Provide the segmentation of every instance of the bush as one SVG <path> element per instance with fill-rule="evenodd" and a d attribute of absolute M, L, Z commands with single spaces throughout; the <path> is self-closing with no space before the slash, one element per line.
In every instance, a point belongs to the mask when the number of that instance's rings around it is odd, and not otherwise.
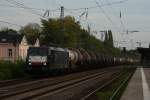
<path fill-rule="evenodd" d="M 0 78 L 1 80 L 10 79 L 23 77 L 27 76 L 27 75 L 24 70 L 25 62 L 21 61 L 17 61 L 16 63 L 13 63 L 9 61 L 0 61 Z"/>

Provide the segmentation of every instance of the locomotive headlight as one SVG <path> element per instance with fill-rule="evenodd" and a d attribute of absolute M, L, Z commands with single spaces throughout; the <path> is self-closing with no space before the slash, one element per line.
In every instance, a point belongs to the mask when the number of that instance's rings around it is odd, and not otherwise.
<path fill-rule="evenodd" d="M 28 60 L 30 63 L 31 59 L 32 61 L 31 56 L 29 56 Z"/>
<path fill-rule="evenodd" d="M 43 64 L 43 65 L 47 65 L 45 61 Z"/>
<path fill-rule="evenodd" d="M 31 62 L 27 63 L 30 65 L 31 65 Z"/>

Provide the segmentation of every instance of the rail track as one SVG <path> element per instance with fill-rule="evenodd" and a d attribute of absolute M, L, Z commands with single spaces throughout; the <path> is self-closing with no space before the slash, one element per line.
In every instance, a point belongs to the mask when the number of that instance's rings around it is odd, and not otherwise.
<path fill-rule="evenodd" d="M 97 99 L 96 94 L 97 92 L 102 90 L 102 92 L 105 87 L 107 91 L 107 86 L 114 84 L 112 83 L 114 82 L 121 78 L 122 78 L 123 75 L 126 74 L 127 71 L 129 73 L 127 74 L 126 78 L 123 78 L 121 84 L 117 87 L 116 88 L 112 95 L 110 96 L 109 94 L 110 99 L 109 97 L 109 100 L 115 100 L 115 96 L 116 98 L 117 94 L 120 94 L 118 93 L 123 91 L 120 91 L 126 83 L 126 82 L 130 80 L 130 79 L 134 73 L 134 69 L 132 67 L 132 71 L 130 70 L 126 70 L 126 72 L 122 73 L 119 73 L 121 74 L 111 79 L 107 82 L 96 89 L 92 91 L 80 99 L 81 100 L 98 100 L 98 97 Z"/>
<path fill-rule="evenodd" d="M 91 96 L 102 89 L 110 84 L 115 80 L 119 78 L 122 74 L 120 73 L 118 76 L 114 77 L 107 82 L 96 89 L 90 92 L 81 98 L 81 100 L 91 100 L 88 98 L 91 98 Z"/>
<path fill-rule="evenodd" d="M 37 79 L 25 78 L 20 78 L 16 79 L 6 80 L 0 81 L 0 88 L 6 87 L 9 86 L 23 83 L 36 80 Z"/>
<path fill-rule="evenodd" d="M 48 99 L 53 100 L 80 100 L 82 97 L 83 96 L 87 94 L 89 92 L 91 92 L 91 90 L 96 89 L 97 85 L 101 85 L 104 84 L 104 79 L 105 81 L 109 79 L 106 79 L 106 77 L 114 76 L 116 75 L 113 75 L 117 73 L 115 72 L 116 73 L 112 72 L 111 74 L 108 72 L 104 72 L 104 73 L 97 75 L 93 77 L 89 77 L 83 80 L 77 81 L 79 82 L 73 82 L 73 83 L 66 85 L 68 86 L 63 86 L 52 91 L 48 92 L 45 93 L 41 95 L 42 94 L 34 96 L 27 98 L 28 99 L 35 100 L 39 99 L 37 100 L 50 100 Z"/>
<path fill-rule="evenodd" d="M 81 98 L 81 97 L 86 94 L 84 93 L 81 95 L 79 95 L 79 93 L 83 92 L 79 90 L 84 90 L 85 92 L 85 88 L 87 91 L 92 90 L 88 88 L 90 88 L 94 85 L 102 84 L 107 80 L 112 77 L 117 76 L 121 69 L 115 68 L 106 68 L 108 69 L 95 70 L 93 71 L 83 72 L 79 74 L 73 74 L 60 77 L 51 78 L 42 80 L 35 81 L 24 83 L 6 87 L 4 88 L 0 88 L 0 90 L 8 90 L 4 92 L 0 92 L 0 99 L 3 100 L 16 100 L 25 99 L 23 100 L 30 99 L 35 99 L 35 100 L 39 99 L 43 100 L 44 99 L 49 99 L 53 100 L 53 99 L 57 100 L 73 99 L 75 100 Z M 78 96 L 78 98 L 74 98 L 77 96 Z M 66 92 L 68 93 L 70 94 L 66 94 Z M 77 91 L 74 90 L 78 89 L 77 90 Z M 64 97 L 66 98 L 61 98 Z M 64 91 L 65 89 L 65 93 Z M 88 83 L 90 84 L 87 84 Z M 79 91 L 81 92 L 78 92 Z"/>

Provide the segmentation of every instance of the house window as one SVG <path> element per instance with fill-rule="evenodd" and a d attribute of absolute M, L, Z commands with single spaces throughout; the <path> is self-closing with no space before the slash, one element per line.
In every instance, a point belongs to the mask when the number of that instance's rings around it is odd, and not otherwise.
<path fill-rule="evenodd" d="M 12 57 L 12 49 L 8 49 L 8 56 L 11 57 Z"/>

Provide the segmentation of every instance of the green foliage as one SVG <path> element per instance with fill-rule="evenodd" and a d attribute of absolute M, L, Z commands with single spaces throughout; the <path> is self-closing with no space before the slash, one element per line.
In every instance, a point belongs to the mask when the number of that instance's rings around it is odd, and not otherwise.
<path fill-rule="evenodd" d="M 87 50 L 96 52 L 100 52 L 101 50 L 101 53 L 104 49 L 102 48 L 104 47 L 102 42 L 94 37 L 94 36 L 87 34 L 89 33 L 85 33 L 81 35 L 83 45 L 82 43 L 81 46 L 81 47 Z"/>
<path fill-rule="evenodd" d="M 42 28 L 43 30 L 41 34 L 42 35 L 40 40 L 42 41 L 42 45 L 43 44 L 49 45 L 49 43 L 53 43 L 61 45 L 63 47 L 68 47 L 79 48 L 83 48 L 87 50 L 94 51 L 102 51 L 103 43 L 99 40 L 94 37 L 95 36 L 90 35 L 88 31 L 81 28 L 80 24 L 77 22 L 76 22 L 74 18 L 69 16 L 66 16 L 63 20 L 61 19 L 54 19 L 42 20 Z"/>
<path fill-rule="evenodd" d="M 99 40 L 92 35 L 90 35 L 89 31 L 81 28 L 80 23 L 76 21 L 75 22 L 75 18 L 70 16 L 67 16 L 63 19 L 51 18 L 47 20 L 43 19 L 41 21 L 41 27 L 37 24 L 34 23 L 30 23 L 22 28 L 20 31 L 20 32 L 26 36 L 29 43 L 32 44 L 36 41 L 37 38 L 40 38 L 40 44 L 43 45 L 57 44 L 59 46 L 64 47 L 79 48 L 83 48 L 90 51 L 106 53 L 115 54 L 119 54 L 120 52 L 120 50 L 115 48 L 114 49 L 113 38 L 111 30 L 106 31 L 105 38 L 104 42 Z"/>
<path fill-rule="evenodd" d="M 15 63 L 13 63 L 9 61 L 0 61 L 0 80 L 10 79 L 14 78 L 25 77 L 27 75 L 24 70 L 25 63 L 22 61 L 18 61 Z"/>
<path fill-rule="evenodd" d="M 21 34 L 25 35 L 27 39 L 30 44 L 34 44 L 37 38 L 39 38 L 40 34 L 40 32 L 41 30 L 39 25 L 35 23 L 30 23 L 28 24 L 21 29 L 20 32 Z"/>
<path fill-rule="evenodd" d="M 109 39 L 107 31 L 105 31 L 105 35 L 104 44 L 105 45 L 107 46 L 108 44 L 108 37 Z"/>
<path fill-rule="evenodd" d="M 41 20 L 42 24 L 42 30 L 41 37 L 40 39 L 42 43 L 40 44 L 49 45 L 51 43 L 57 44 L 62 46 L 63 47 L 83 48 L 90 51 L 106 53 L 114 54 L 115 55 L 120 53 L 120 50 L 115 48 L 114 49 L 113 38 L 111 30 L 106 31 L 105 38 L 104 42 L 99 40 L 92 35 L 86 30 L 81 28 L 80 24 L 77 22 L 76 22 L 74 18 L 70 16 L 67 16 L 63 19 L 51 19 L 53 18 L 46 20 Z"/>
<path fill-rule="evenodd" d="M 58 19 L 52 19 L 46 20 L 42 20 L 43 30 L 41 34 L 43 37 L 41 38 L 42 42 L 42 44 L 50 45 L 49 44 L 49 43 L 53 43 L 61 45 L 65 47 L 76 47 L 77 45 L 78 40 L 78 36 L 77 32 L 78 33 L 77 31 L 81 28 L 80 27 L 75 21 L 74 18 L 70 17 L 65 17 L 65 19 L 64 20 Z"/>
<path fill-rule="evenodd" d="M 111 30 L 106 31 L 105 38 L 104 42 L 97 39 L 95 36 L 91 35 L 90 34 L 88 30 L 82 29 L 79 22 L 75 21 L 75 18 L 70 16 L 67 16 L 63 19 L 51 18 L 47 20 L 43 19 L 41 21 L 41 28 L 38 24 L 34 23 L 30 23 L 23 27 L 20 31 L 23 34 L 27 37 L 28 43 L 33 44 L 34 44 L 37 38 L 41 39 L 40 40 L 40 44 L 43 45 L 57 44 L 57 45 L 62 47 L 77 48 L 83 48 L 90 51 L 106 53 L 115 54 L 115 55 L 120 53 L 120 50 L 115 48 L 114 49 L 113 38 Z M 10 31 L 14 31 L 16 30 L 6 29 L 5 30 Z"/>
<path fill-rule="evenodd" d="M 108 46 L 112 48 L 114 47 L 113 40 L 112 31 L 110 30 L 108 30 L 108 35 L 109 37 L 108 42 Z"/>
<path fill-rule="evenodd" d="M 1 60 L 0 65 L 0 79 L 4 80 L 2 79 L 8 79 L 12 78 L 11 72 L 8 66 L 11 65 L 10 62 L 2 62 Z"/>
<path fill-rule="evenodd" d="M 105 37 L 104 44 L 110 48 L 113 48 L 114 47 L 113 40 L 112 32 L 113 31 L 109 30 L 105 32 Z"/>

